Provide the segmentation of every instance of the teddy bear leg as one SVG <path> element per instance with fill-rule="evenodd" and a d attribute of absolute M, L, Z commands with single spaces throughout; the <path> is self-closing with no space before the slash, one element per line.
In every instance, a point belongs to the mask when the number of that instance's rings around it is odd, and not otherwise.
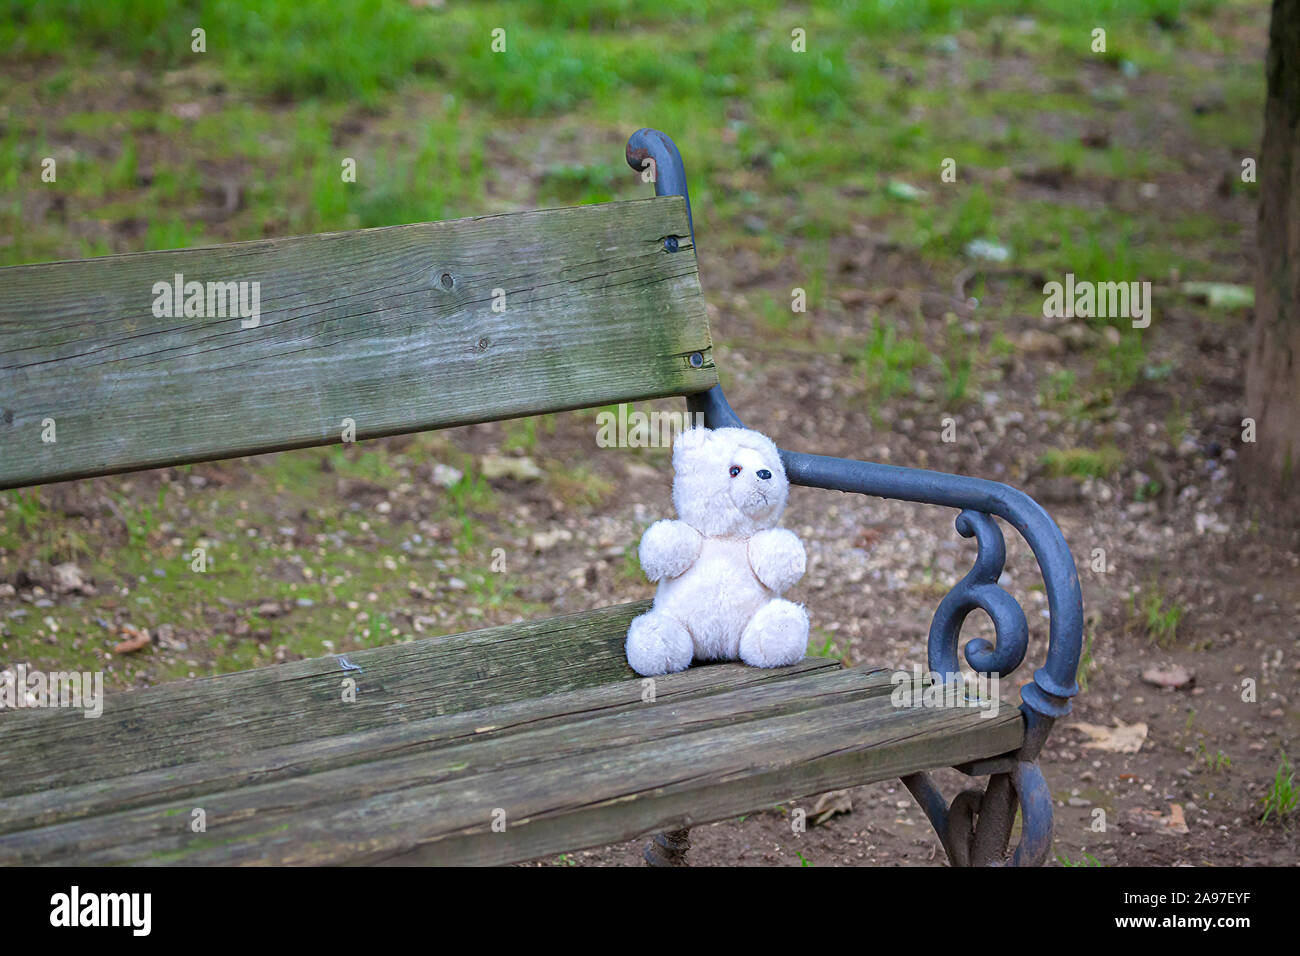
<path fill-rule="evenodd" d="M 809 630 L 809 621 L 805 608 L 785 599 L 773 599 L 755 612 L 742 633 L 739 648 L 740 659 L 748 665 L 760 667 L 778 667 L 791 665 L 802 659 L 806 650 Z"/>
<path fill-rule="evenodd" d="M 680 671 L 689 667 L 694 656 L 693 641 L 687 629 L 678 621 L 663 612 L 652 610 L 632 620 L 627 637 L 626 652 L 629 665 L 638 673 L 644 676 L 651 676 Z"/>

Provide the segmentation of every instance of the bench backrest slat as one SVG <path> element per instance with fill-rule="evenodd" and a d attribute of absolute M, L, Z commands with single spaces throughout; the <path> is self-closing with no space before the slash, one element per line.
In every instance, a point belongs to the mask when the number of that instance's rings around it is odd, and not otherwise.
<path fill-rule="evenodd" d="M 695 257 L 683 200 L 673 197 L 182 250 L 0 269 L 0 488 L 338 442 L 350 418 L 358 439 L 705 390 L 717 382 Z M 237 312 L 229 283 L 247 283 Z M 254 282 L 260 311 L 252 325 Z M 665 248 L 668 236 L 677 237 L 677 252 Z"/>

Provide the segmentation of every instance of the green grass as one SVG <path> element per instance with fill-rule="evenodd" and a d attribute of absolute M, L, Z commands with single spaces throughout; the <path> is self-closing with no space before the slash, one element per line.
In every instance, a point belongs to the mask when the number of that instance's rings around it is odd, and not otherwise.
<path fill-rule="evenodd" d="M 375 101 L 381 93 L 394 89 L 413 75 L 436 73 L 437 55 L 454 41 L 449 37 L 439 39 L 436 20 L 408 4 L 387 3 L 382 0 L 319 0 L 255 4 L 224 0 L 200 5 L 190 0 L 126 0 L 104 4 L 91 0 L 67 0 L 35 7 L 20 0 L 8 0 L 0 5 L 0 48 L 25 58 L 53 57 L 70 62 L 108 50 L 119 60 L 153 70 L 184 68 L 197 62 L 226 71 L 261 95 L 276 98 L 319 96 Z M 193 29 L 205 30 L 206 52 L 194 52 Z"/>
<path fill-rule="evenodd" d="M 585 463 L 578 463 L 570 466 L 553 465 L 547 469 L 544 480 L 547 490 L 562 504 L 584 512 L 602 507 L 617 491 L 615 484 Z"/>
<path fill-rule="evenodd" d="M 459 554 L 463 557 L 476 553 L 481 537 L 477 513 L 488 509 L 492 500 L 492 489 L 481 476 L 468 473 L 447 490 L 448 511 L 455 526 L 454 544 Z"/>
<path fill-rule="evenodd" d="M 37 490 L 14 490 L 3 493 L 6 512 L 13 515 L 14 530 L 18 536 L 29 534 L 40 527 L 45 511 Z M 0 539 L 6 547 L 15 547 L 18 540 L 16 536 L 8 540 Z"/>
<path fill-rule="evenodd" d="M 531 455 L 537 450 L 539 431 L 547 435 L 554 435 L 556 427 L 556 418 L 553 414 L 512 420 L 505 424 L 506 434 L 501 447 L 504 452 L 518 451 Z"/>
<path fill-rule="evenodd" d="M 629 544 L 624 550 L 622 558 L 617 571 L 617 575 L 623 582 L 639 584 L 646 580 L 640 565 L 637 545 Z"/>
<path fill-rule="evenodd" d="M 1078 861 L 1073 861 L 1063 854 L 1057 853 L 1057 861 L 1064 867 L 1103 867 L 1104 865 L 1098 858 L 1091 854 L 1084 852 Z"/>
<path fill-rule="evenodd" d="M 931 356 L 929 348 L 919 339 L 899 332 L 895 324 L 878 317 L 874 322 L 871 333 L 861 353 L 861 362 L 865 371 L 867 389 L 876 407 L 894 397 L 912 392 L 915 371 L 929 363 Z"/>
<path fill-rule="evenodd" d="M 948 324 L 945 336 L 945 350 L 935 357 L 940 371 L 941 390 L 940 394 L 946 408 L 955 409 L 962 407 L 969 400 L 969 390 L 973 384 L 978 343 L 975 336 L 967 334 L 959 323 L 955 321 Z"/>
<path fill-rule="evenodd" d="M 1271 819 L 1283 824 L 1289 824 L 1291 817 L 1300 806 L 1300 789 L 1296 788 L 1294 771 L 1287 755 L 1283 754 L 1275 775 L 1261 801 L 1262 805 L 1261 824 L 1266 824 Z"/>
<path fill-rule="evenodd" d="M 1105 446 L 1096 449 L 1078 448 L 1050 449 L 1042 456 L 1042 463 L 1051 477 L 1067 476 L 1074 478 L 1105 478 L 1114 474 L 1123 463 L 1123 457 L 1119 450 L 1113 446 Z"/>
<path fill-rule="evenodd" d="M 1039 113 L 1090 106 L 1081 92 L 1048 97 L 1017 82 L 955 101 L 947 92 L 901 84 L 871 61 L 902 67 L 930 54 L 933 36 L 974 31 L 1007 35 L 1008 18 L 1032 16 L 1036 26 L 1026 38 L 1049 64 L 1064 54 L 1075 67 L 1092 59 L 1078 40 L 1099 19 L 1162 69 L 1176 68 L 1179 51 L 1164 24 L 1188 24 L 1212 5 L 1161 0 L 1073 4 L 1052 0 L 979 0 L 945 3 L 880 0 L 832 4 L 791 14 L 773 0 L 756 4 L 718 3 L 701 12 L 688 4 L 568 3 L 560 16 L 549 5 L 487 3 L 436 8 L 368 0 L 206 4 L 200 16 L 188 0 L 128 0 L 110 5 L 74 0 L 44 6 L 65 15 L 40 15 L 24 2 L 0 3 L 0 46 L 19 60 L 59 62 L 43 93 L 76 94 L 79 70 L 104 60 L 149 71 L 190 71 L 200 91 L 215 83 L 269 105 L 306 102 L 304 133 L 323 103 L 382 112 L 395 92 L 417 87 L 450 109 L 494 117 L 582 113 L 595 122 L 623 116 L 644 104 L 644 89 L 655 89 L 654 123 L 702 146 L 727 121 L 723 106 L 740 100 L 753 107 L 732 148 L 689 150 L 707 170 L 733 167 L 740 153 L 766 152 L 774 187 L 807 184 L 826 174 L 852 175 L 856 169 L 913 171 L 932 181 L 939 159 L 953 151 L 954 135 L 988 128 L 984 113 L 1012 119 L 1001 146 L 1017 152 L 1035 150 L 1037 137 L 1017 134 Z M 917 209 L 918 225 L 936 249 L 955 251 L 970 239 L 995 231 L 1012 210 L 1000 207 L 994 186 L 951 191 L 957 202 Z M 566 201 L 594 201 L 618 194 L 622 174 L 594 156 L 544 165 L 547 194 Z M 1105 172 L 1120 179 L 1134 175 L 1134 151 L 1114 147 Z M 1227 89 L 1229 103 L 1258 96 L 1258 80 L 1243 72 Z M 809 31 L 808 53 L 791 51 L 788 30 L 795 24 Z M 224 140 L 248 143 L 257 131 L 230 123 Z M 207 53 L 192 53 L 190 32 L 197 25 L 207 30 Z M 958 68 L 987 83 L 978 55 Z M 492 30 L 506 29 L 507 51 L 492 52 Z M 214 124 L 210 114 L 197 122 L 210 133 Z"/>
<path fill-rule="evenodd" d="M 1130 593 L 1128 600 L 1129 628 L 1146 635 L 1153 644 L 1162 647 L 1169 647 L 1176 641 L 1179 627 L 1186 615 L 1186 608 L 1172 596 L 1165 594 L 1157 580 L 1151 579 L 1146 586 Z"/>
<path fill-rule="evenodd" d="M 1199 744 L 1197 754 L 1198 758 L 1204 763 L 1208 771 L 1217 773 L 1229 770 L 1231 766 L 1231 758 L 1220 749 L 1211 754 L 1203 739 Z"/>
<path fill-rule="evenodd" d="M 1095 368 L 1096 376 L 1106 390 L 1113 396 L 1120 396 L 1132 389 L 1138 382 L 1146 365 L 1146 341 L 1141 330 L 1127 329 L 1121 330 L 1119 343 L 1104 347 L 1096 361 Z"/>
<path fill-rule="evenodd" d="M 1071 369 L 1054 369 L 1041 378 L 1039 384 L 1039 399 L 1042 406 L 1063 410 L 1070 418 L 1077 418 L 1083 407 L 1078 382 L 1078 373 Z"/>
<path fill-rule="evenodd" d="M 1081 692 L 1087 692 L 1090 676 L 1096 665 L 1093 649 L 1095 635 L 1095 631 L 1090 629 L 1086 636 L 1077 671 L 1076 679 Z"/>
<path fill-rule="evenodd" d="M 833 634 L 818 628 L 810 641 L 808 653 L 813 656 L 837 660 L 847 665 L 847 658 L 848 652 L 846 648 L 841 646 Z"/>

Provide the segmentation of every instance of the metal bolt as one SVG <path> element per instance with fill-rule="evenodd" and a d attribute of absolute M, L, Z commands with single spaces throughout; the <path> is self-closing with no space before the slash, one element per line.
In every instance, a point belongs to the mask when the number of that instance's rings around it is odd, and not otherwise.
<path fill-rule="evenodd" d="M 690 353 L 688 360 L 691 367 L 697 369 L 702 368 L 704 362 L 702 354 L 699 352 Z"/>
<path fill-rule="evenodd" d="M 664 241 L 664 247 L 667 252 L 672 253 L 678 251 L 678 239 L 674 236 L 667 236 Z"/>

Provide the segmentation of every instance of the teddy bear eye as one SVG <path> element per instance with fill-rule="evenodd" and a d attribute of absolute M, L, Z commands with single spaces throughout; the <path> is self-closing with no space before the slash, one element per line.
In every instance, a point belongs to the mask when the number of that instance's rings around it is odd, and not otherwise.
<path fill-rule="evenodd" d="M 734 465 L 729 468 L 729 475 L 734 478 L 741 473 L 742 469 L 740 466 Z"/>

